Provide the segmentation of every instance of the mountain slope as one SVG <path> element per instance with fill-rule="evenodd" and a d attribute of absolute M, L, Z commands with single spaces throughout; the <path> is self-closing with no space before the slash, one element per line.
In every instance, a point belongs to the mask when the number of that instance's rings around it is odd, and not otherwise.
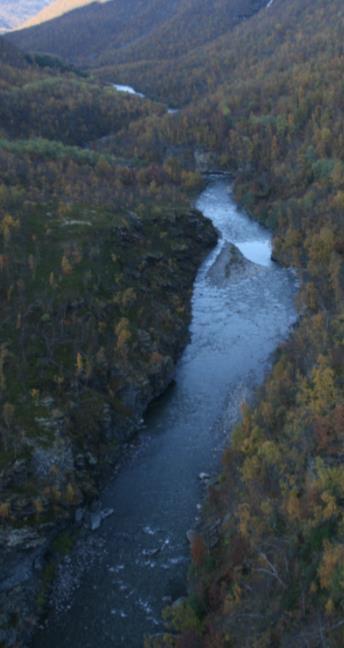
<path fill-rule="evenodd" d="M 343 4 L 337 1 L 324 4 L 324 0 L 310 4 L 308 0 L 304 1 L 299 0 L 293 1 L 275 0 L 272 5 L 241 24 L 239 29 L 230 31 L 211 42 L 187 52 L 175 66 L 174 61 L 157 59 L 153 62 L 142 59 L 124 64 L 103 66 L 98 72 L 106 78 L 121 78 L 133 84 L 139 82 L 150 96 L 163 97 L 172 103 L 181 105 L 214 93 L 221 84 L 228 86 L 234 82 L 243 86 L 248 77 L 254 85 L 255 71 L 263 77 L 279 65 L 284 74 L 288 74 L 285 54 L 292 49 L 294 53 L 292 60 L 298 63 L 298 58 L 302 57 L 301 61 L 314 55 L 321 60 L 321 48 L 331 47 L 333 42 L 337 54 L 341 55 L 341 45 L 339 34 L 343 21 Z M 278 65 L 275 59 L 278 55 Z M 314 17 L 311 10 L 312 5 Z"/>
<path fill-rule="evenodd" d="M 117 1 L 104 4 L 93 4 L 58 18 L 53 21 L 13 34 L 9 35 L 10 40 L 24 49 L 31 51 L 42 51 L 58 55 L 70 61 L 81 63 L 91 63 L 97 55 L 101 54 L 110 42 L 117 48 L 148 33 L 162 21 L 173 15 L 177 0 L 151 0 L 147 3 L 142 0 L 129 0 L 129 2 Z"/>
<path fill-rule="evenodd" d="M 9 66 L 15 69 L 19 69 L 26 65 L 26 58 L 22 51 L 18 49 L 10 43 L 7 42 L 4 38 L 0 36 L 0 64 L 2 68 L 2 72 L 4 71 L 5 67 Z"/>
<path fill-rule="evenodd" d="M 22 28 L 26 28 L 43 23 L 43 22 L 51 20 L 57 17 L 76 9 L 92 3 L 93 2 L 106 2 L 106 0 L 56 0 L 51 2 L 38 13 L 31 18 L 24 24 L 23 23 Z"/>
<path fill-rule="evenodd" d="M 249 18 L 266 5 L 266 0 L 212 0 L 183 0 L 178 5 L 172 18 L 158 26 L 152 33 L 136 42 L 130 43 L 119 51 L 115 51 L 112 47 L 107 47 L 97 61 L 96 66 L 117 62 L 125 62 L 171 60 L 173 62 L 198 47 L 203 47 L 221 35 L 230 32 L 238 25 Z"/>
<path fill-rule="evenodd" d="M 141 0 L 130 0 L 126 2 L 116 0 L 102 5 L 94 4 L 39 26 L 12 34 L 10 40 L 25 50 L 47 52 L 60 56 L 76 64 L 95 67 L 105 64 L 134 60 L 178 57 L 195 47 L 210 41 L 229 30 L 246 18 L 266 5 L 266 0 L 152 0 L 145 2 Z"/>

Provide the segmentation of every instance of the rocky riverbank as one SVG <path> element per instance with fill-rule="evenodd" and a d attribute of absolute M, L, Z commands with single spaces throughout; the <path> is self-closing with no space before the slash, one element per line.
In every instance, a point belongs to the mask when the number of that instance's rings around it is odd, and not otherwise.
<path fill-rule="evenodd" d="M 96 320 L 106 338 L 106 348 L 100 346 L 92 370 L 87 367 L 84 354 L 76 354 L 75 375 L 70 389 L 65 391 L 62 399 L 57 387 L 56 393 L 33 394 L 34 404 L 40 411 L 40 416 L 35 416 L 35 433 L 30 435 L 24 430 L 26 457 L 22 447 L 16 459 L 1 468 L 0 641 L 0 646 L 21 646 L 27 644 L 54 577 L 54 564 L 58 555 L 67 551 L 70 538 L 65 539 L 61 530 L 75 518 L 75 523 L 93 529 L 112 511 L 102 511 L 92 504 L 100 488 L 128 446 L 128 442 L 139 428 L 142 416 L 149 403 L 164 391 L 173 378 L 175 365 L 188 338 L 192 287 L 196 272 L 207 251 L 216 243 L 217 235 L 210 222 L 194 210 L 188 211 L 167 211 L 163 214 L 150 217 L 148 221 L 132 213 L 117 232 L 112 253 L 112 261 L 120 270 L 120 278 L 111 300 L 118 308 L 115 318 L 109 305 L 102 304 L 103 313 Z M 80 299 L 68 304 L 65 315 L 65 326 L 86 310 L 99 309 L 99 286 L 98 293 L 91 292 L 87 305 Z M 109 271 L 105 257 L 99 268 L 99 283 Z M 107 251 L 108 242 L 105 238 L 100 241 L 98 232 L 99 253 Z M 115 350 L 112 360 L 105 348 Z"/>

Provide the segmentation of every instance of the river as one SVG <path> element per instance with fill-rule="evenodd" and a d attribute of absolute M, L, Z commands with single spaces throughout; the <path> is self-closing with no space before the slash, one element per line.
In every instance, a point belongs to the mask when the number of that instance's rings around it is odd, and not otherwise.
<path fill-rule="evenodd" d="M 213 176 L 200 196 L 196 207 L 212 220 L 220 234 L 219 243 L 200 268 L 194 287 L 190 342 L 184 352 L 177 367 L 175 384 L 150 409 L 145 418 L 145 427 L 132 454 L 101 496 L 102 505 L 115 511 L 91 537 L 99 550 L 91 566 L 83 573 L 78 587 L 64 613 L 51 612 L 46 627 L 37 633 L 34 640 L 34 648 L 91 648 L 142 647 L 145 633 L 160 632 L 160 608 L 184 593 L 188 560 L 186 533 L 196 522 L 204 489 L 199 473 L 217 474 L 221 450 L 228 438 L 231 425 L 238 419 L 242 400 L 250 398 L 266 374 L 274 351 L 296 319 L 294 299 L 297 288 L 294 274 L 271 261 L 271 238 L 268 232 L 250 219 L 236 207 L 227 178 Z M 244 256 L 225 272 L 226 242 L 233 242 Z"/>
<path fill-rule="evenodd" d="M 115 89 L 119 92 L 121 92 L 135 96 L 143 99 L 145 96 L 144 94 L 135 90 L 132 86 L 120 84 L 112 84 Z M 176 114 L 180 112 L 179 109 L 175 108 L 167 108 L 167 113 L 172 115 Z"/>
<path fill-rule="evenodd" d="M 112 84 L 115 89 L 119 92 L 121 92 L 133 95 L 142 98 L 146 97 L 145 96 L 144 94 L 136 91 L 132 86 L 119 84 Z"/>

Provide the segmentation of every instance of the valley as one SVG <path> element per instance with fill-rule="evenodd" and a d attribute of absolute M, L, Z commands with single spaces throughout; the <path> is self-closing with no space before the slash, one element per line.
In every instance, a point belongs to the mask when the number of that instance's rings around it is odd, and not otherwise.
<path fill-rule="evenodd" d="M 63 645 L 66 635 L 70 644 L 190 648 L 342 646 L 343 640 L 343 391 L 344 215 L 343 44 L 344 14 L 341 0 L 276 0 L 272 3 L 251 0 L 116 2 L 87 6 L 37 26 L 12 33 L 0 40 L 0 295 L 2 308 L 0 358 L 0 540 L 2 549 L 0 584 L 0 645 Z"/>

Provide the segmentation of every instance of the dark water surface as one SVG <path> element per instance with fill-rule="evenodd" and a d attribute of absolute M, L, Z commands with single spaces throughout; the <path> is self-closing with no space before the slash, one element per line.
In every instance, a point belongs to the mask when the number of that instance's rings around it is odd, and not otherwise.
<path fill-rule="evenodd" d="M 46 628 L 36 634 L 34 648 L 79 648 L 141 647 L 145 634 L 160 631 L 159 614 L 168 597 L 176 598 L 184 592 L 188 557 L 186 531 L 194 525 L 202 495 L 202 486 L 198 475 L 202 472 L 215 473 L 219 463 L 219 455 L 228 435 L 228 428 L 238 418 L 241 402 L 252 395 L 255 387 L 262 382 L 271 361 L 271 354 L 285 337 L 296 318 L 293 302 L 296 286 L 295 275 L 271 262 L 271 235 L 237 209 L 233 201 L 228 180 L 214 177 L 198 200 L 197 207 L 212 220 L 221 235 L 218 245 L 200 269 L 194 288 L 191 339 L 177 367 L 176 384 L 152 407 L 145 420 L 146 426 L 135 452 L 102 495 L 102 506 L 114 508 L 114 512 L 92 536 L 99 549 L 99 555 L 91 567 L 83 573 L 79 587 L 70 602 L 70 608 L 62 613 L 52 611 Z M 239 261 L 226 278 L 220 258 L 227 241 L 233 242 L 249 261 Z"/>

